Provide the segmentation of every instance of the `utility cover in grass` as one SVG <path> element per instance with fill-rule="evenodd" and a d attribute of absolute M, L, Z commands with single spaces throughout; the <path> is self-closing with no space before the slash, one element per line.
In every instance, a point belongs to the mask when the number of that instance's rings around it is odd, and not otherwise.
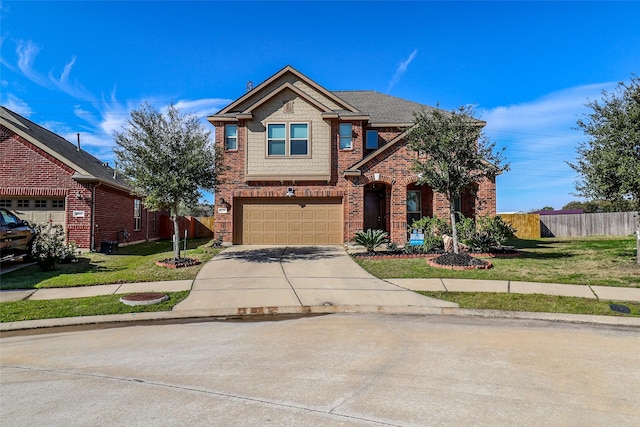
<path fill-rule="evenodd" d="M 137 293 L 126 295 L 120 298 L 120 302 L 130 306 L 146 305 L 157 304 L 165 301 L 169 299 L 168 295 L 162 293 L 154 292 L 143 292 L 141 293 Z"/>
<path fill-rule="evenodd" d="M 631 312 L 630 308 L 626 306 L 618 304 L 611 304 L 609 305 L 611 310 L 614 311 L 626 314 L 630 314 Z"/>

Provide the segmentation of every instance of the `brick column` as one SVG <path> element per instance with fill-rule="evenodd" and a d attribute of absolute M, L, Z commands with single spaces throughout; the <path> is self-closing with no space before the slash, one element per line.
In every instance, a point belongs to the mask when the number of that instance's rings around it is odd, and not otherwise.
<path fill-rule="evenodd" d="M 391 203 L 391 225 L 389 236 L 391 241 L 401 245 L 405 243 L 407 238 L 406 208 L 407 186 L 401 183 L 392 185 L 390 204 Z"/>

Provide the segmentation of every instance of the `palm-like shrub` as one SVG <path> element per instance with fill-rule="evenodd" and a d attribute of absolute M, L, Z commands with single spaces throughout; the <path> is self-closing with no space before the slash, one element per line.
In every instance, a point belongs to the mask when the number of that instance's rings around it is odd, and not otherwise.
<path fill-rule="evenodd" d="M 354 237 L 354 241 L 358 244 L 361 245 L 366 249 L 368 253 L 373 254 L 375 253 L 375 248 L 382 245 L 388 241 L 388 234 L 382 230 L 376 229 L 369 229 L 365 231 L 357 231 Z"/>

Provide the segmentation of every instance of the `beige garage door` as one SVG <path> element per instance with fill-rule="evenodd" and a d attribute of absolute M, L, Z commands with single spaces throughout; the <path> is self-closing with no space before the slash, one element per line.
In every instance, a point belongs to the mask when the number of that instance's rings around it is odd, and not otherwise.
<path fill-rule="evenodd" d="M 22 219 L 38 223 L 44 223 L 51 222 L 55 224 L 59 224 L 65 226 L 65 219 L 66 215 L 64 202 L 63 198 L 50 199 L 40 198 L 14 198 L 0 201 L 3 207 L 7 207 Z"/>
<path fill-rule="evenodd" d="M 234 244 L 261 245 L 275 244 L 280 245 L 342 244 L 342 203 L 340 198 L 299 198 L 270 199 L 236 199 Z"/>

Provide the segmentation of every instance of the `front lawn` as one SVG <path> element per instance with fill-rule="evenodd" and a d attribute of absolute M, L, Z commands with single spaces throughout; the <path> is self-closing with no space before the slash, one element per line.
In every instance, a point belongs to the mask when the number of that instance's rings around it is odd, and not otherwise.
<path fill-rule="evenodd" d="M 574 314 L 622 316 L 640 317 L 640 303 L 626 302 L 600 301 L 592 299 L 573 297 L 533 294 L 495 293 L 441 292 L 434 292 L 418 291 L 423 295 L 447 301 L 458 303 L 461 308 L 512 311 L 540 312 Z M 610 304 L 623 305 L 630 309 L 630 314 L 623 314 L 611 309 Z"/>
<path fill-rule="evenodd" d="M 88 253 L 80 255 L 78 262 L 66 264 L 56 264 L 54 271 L 43 272 L 37 265 L 30 266 L 2 275 L 0 281 L 0 289 L 25 289 L 82 286 L 105 284 L 194 279 L 201 266 L 222 250 L 212 248 L 210 239 L 197 239 L 188 241 L 186 252 L 182 251 L 181 256 L 200 260 L 202 264 L 185 268 L 173 269 L 157 266 L 155 262 L 173 257 L 171 241 L 161 241 L 147 242 L 118 248 L 118 253 L 113 255 L 98 253 Z"/>
<path fill-rule="evenodd" d="M 632 287 L 640 287 L 640 265 L 636 264 L 636 236 L 622 237 L 599 237 L 529 239 L 508 242 L 522 251 L 522 256 L 518 257 L 490 259 L 494 267 L 488 270 L 473 270 L 459 271 L 429 267 L 423 258 L 379 260 L 368 260 L 364 258 L 355 258 L 356 262 L 373 275 L 382 278 L 454 278 L 504 280 L 572 284 Z"/>
<path fill-rule="evenodd" d="M 159 304 L 132 306 L 126 305 L 118 300 L 125 294 L 108 295 L 82 298 L 51 300 L 29 300 L 0 303 L 0 322 L 11 322 L 42 319 L 85 316 L 164 311 L 171 311 L 174 306 L 183 300 L 189 295 L 189 291 L 166 293 L 170 299 Z"/>

